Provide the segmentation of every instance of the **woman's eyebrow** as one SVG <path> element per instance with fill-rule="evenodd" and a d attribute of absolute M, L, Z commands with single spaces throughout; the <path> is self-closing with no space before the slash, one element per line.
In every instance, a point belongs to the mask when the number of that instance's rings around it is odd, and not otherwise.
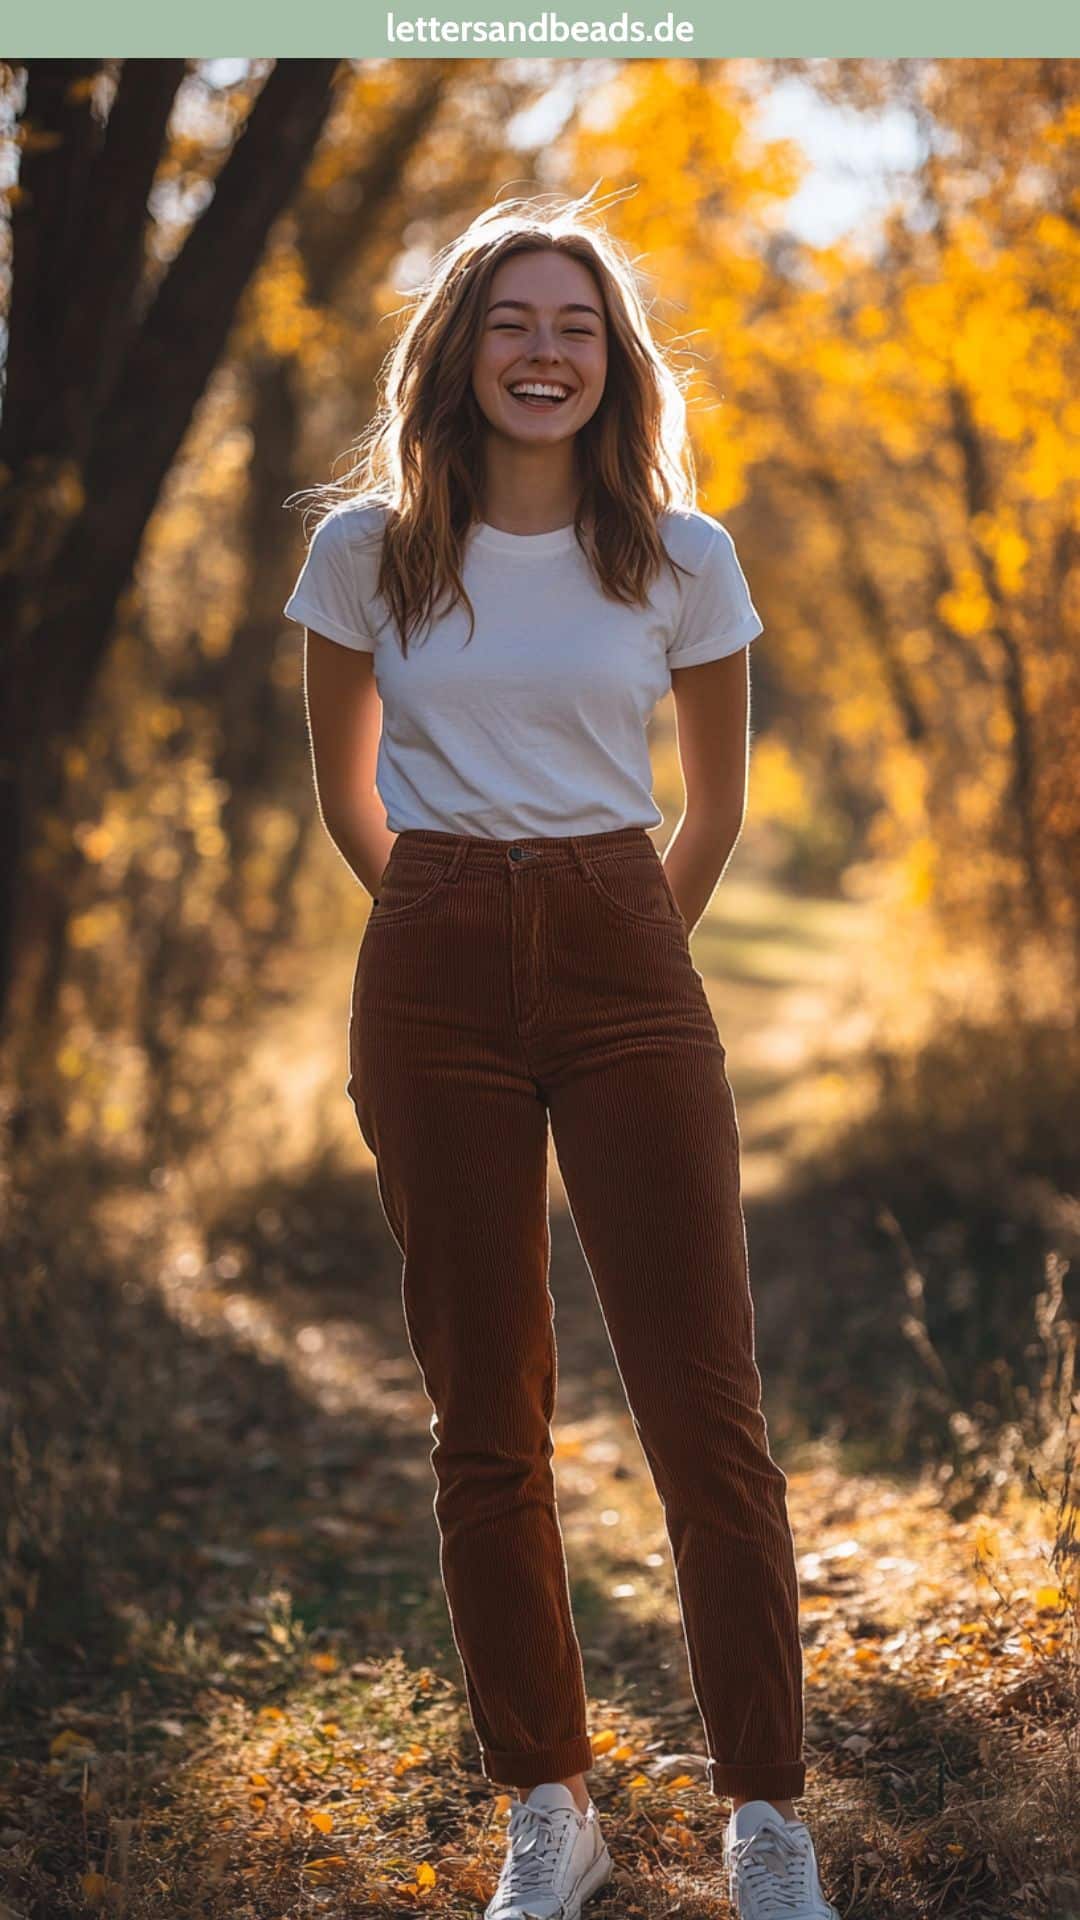
<path fill-rule="evenodd" d="M 488 309 L 489 313 L 499 307 L 506 306 L 528 311 L 535 311 L 533 304 L 519 300 L 503 299 L 493 303 Z M 602 318 L 597 309 L 586 303 L 566 303 L 557 310 L 561 312 L 584 312 L 592 314 L 598 318 Z"/>

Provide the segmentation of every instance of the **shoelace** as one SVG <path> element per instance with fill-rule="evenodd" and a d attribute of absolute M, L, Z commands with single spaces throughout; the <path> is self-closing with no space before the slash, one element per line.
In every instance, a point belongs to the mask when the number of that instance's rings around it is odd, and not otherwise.
<path fill-rule="evenodd" d="M 532 1893 L 550 1893 L 562 1835 L 555 1827 L 556 1818 L 565 1821 L 570 1809 L 533 1807 L 519 1801 L 511 1810 L 508 1826 L 510 1852 L 504 1869 L 503 1889 L 509 1904 L 520 1904 Z M 558 1915 L 552 1915 L 549 1920 L 558 1920 Z M 561 1902 L 557 1914 L 563 1912 Z"/>
<path fill-rule="evenodd" d="M 733 1879 L 737 1868 L 751 1892 L 753 1901 L 753 1920 L 779 1920 L 805 1909 L 809 1893 L 805 1871 L 807 1860 L 804 1844 L 786 1828 L 766 1822 L 761 1828 L 733 1843 L 728 1852 Z"/>

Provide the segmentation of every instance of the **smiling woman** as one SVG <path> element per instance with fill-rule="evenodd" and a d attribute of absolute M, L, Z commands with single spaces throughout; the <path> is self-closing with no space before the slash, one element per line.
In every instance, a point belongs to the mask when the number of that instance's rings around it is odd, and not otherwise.
<path fill-rule="evenodd" d="M 438 259 L 391 359 L 385 403 L 345 498 L 321 521 L 286 612 L 308 628 L 307 689 L 319 797 L 336 843 L 376 896 L 357 958 L 349 1033 L 349 1096 L 374 1163 L 384 1217 L 402 1255 L 402 1298 L 409 1340 L 432 1405 L 441 1572 L 486 1777 L 518 1788 L 489 1920 L 579 1910 L 613 1869 L 583 1775 L 594 1759 L 550 1464 L 556 1364 L 548 1275 L 548 1130 L 668 1525 L 712 1791 L 732 1797 L 731 1858 L 741 1920 L 751 1920 L 767 1859 L 777 1901 L 802 1920 L 837 1920 L 817 1886 L 812 1843 L 789 1798 L 804 1788 L 798 1588 L 783 1474 L 770 1453 L 755 1359 L 735 1109 L 720 1036 L 689 948 L 690 929 L 736 842 L 746 795 L 748 644 L 764 630 L 727 529 L 694 504 L 681 390 L 652 337 L 630 263 L 582 206 L 499 205 L 488 210 Z M 660 696 L 674 687 L 688 806 L 663 862 L 648 833 L 663 817 L 653 798 L 646 725 Z"/>
<path fill-rule="evenodd" d="M 553 511 L 572 516 L 576 492 L 574 437 L 596 413 L 603 395 L 608 368 L 607 331 L 603 297 L 591 269 L 579 259 L 551 250 L 510 254 L 496 267 L 472 368 L 472 392 L 488 421 L 486 498 L 499 502 L 500 514 L 493 522 L 512 532 L 544 531 Z M 523 439 L 525 415 L 558 417 L 557 433 L 538 426 Z M 505 421 L 508 439 L 500 445 L 500 429 Z M 553 504 L 545 513 L 544 488 Z"/>
<path fill-rule="evenodd" d="M 548 380 L 513 375 L 502 383 L 519 403 L 534 411 L 554 410 L 588 393 L 590 385 L 594 388 L 586 413 L 578 419 L 579 426 L 599 402 L 606 365 L 605 337 L 602 312 L 595 304 L 581 300 L 564 302 L 556 317 L 564 340 L 591 342 L 600 350 L 591 354 L 587 345 L 581 351 L 575 377 Z M 501 297 L 489 306 L 485 337 L 507 336 L 513 349 L 515 335 L 519 340 L 536 327 L 536 310 L 530 301 Z M 482 354 L 478 358 L 474 376 L 479 398 L 489 363 Z M 509 309 L 528 317 L 517 322 L 499 317 Z M 499 370 L 499 354 L 490 354 L 490 372 L 497 378 Z M 507 284 L 506 275 L 497 273 L 493 285 Z M 567 316 L 586 315 L 587 319 L 568 320 Z"/>
<path fill-rule="evenodd" d="M 358 493 L 323 520 L 286 611 L 318 635 L 372 656 L 374 683 L 366 697 L 382 702 L 377 764 L 359 758 L 360 721 L 342 735 L 365 696 L 342 685 L 345 669 L 322 649 L 309 649 L 308 686 L 320 796 L 327 821 L 346 822 L 359 785 L 383 798 L 389 831 L 448 830 L 505 838 L 659 826 L 664 818 L 653 796 L 646 727 L 659 699 L 674 686 L 692 806 L 674 838 L 665 863 L 688 926 L 699 918 L 742 823 L 747 757 L 747 667 L 720 667 L 764 630 L 728 531 L 712 517 L 684 501 L 663 504 L 668 481 L 659 426 L 679 396 L 665 367 L 630 349 L 626 295 L 597 277 L 597 259 L 534 243 L 505 247 L 492 263 L 486 300 L 458 295 L 475 308 L 472 333 L 460 355 L 465 384 L 454 435 L 436 435 L 438 418 L 454 392 L 440 393 L 443 364 L 459 357 L 454 329 L 432 330 L 421 359 L 424 310 L 415 319 L 415 364 L 402 357 L 397 455 L 426 513 Z M 443 558 L 454 575 L 419 647 L 393 633 L 401 596 L 414 601 L 422 568 L 439 564 L 438 523 L 455 523 L 459 464 L 461 494 L 476 493 L 478 509 Z M 645 520 L 663 565 L 638 589 L 640 498 L 651 486 L 659 497 Z M 377 826 L 370 856 L 357 829 L 353 868 L 376 895 L 389 847 Z M 431 428 L 410 427 L 410 405 L 428 391 Z M 400 557 L 414 552 L 417 575 L 399 576 Z M 474 444 L 481 478 L 457 449 Z M 609 497 L 601 478 L 608 469 L 621 488 Z M 708 754 L 694 749 L 707 733 Z"/>

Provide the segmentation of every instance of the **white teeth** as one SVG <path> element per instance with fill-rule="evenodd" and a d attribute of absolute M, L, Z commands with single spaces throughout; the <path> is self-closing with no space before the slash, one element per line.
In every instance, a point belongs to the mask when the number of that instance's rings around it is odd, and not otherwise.
<path fill-rule="evenodd" d="M 539 397 L 550 397 L 560 399 L 568 397 L 569 390 L 553 385 L 547 385 L 539 383 L 517 383 L 509 389 L 513 395 L 525 395 Z"/>

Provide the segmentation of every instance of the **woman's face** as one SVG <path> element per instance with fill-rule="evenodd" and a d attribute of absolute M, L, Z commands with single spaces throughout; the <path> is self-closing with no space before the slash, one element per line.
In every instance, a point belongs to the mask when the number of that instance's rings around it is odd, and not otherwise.
<path fill-rule="evenodd" d="M 592 272 L 579 260 L 561 252 L 543 250 L 520 253 L 502 262 L 495 270 L 473 362 L 472 385 L 478 403 L 491 427 L 511 440 L 532 445 L 551 444 L 575 435 L 595 412 L 603 393 L 607 369 L 607 332 L 602 295 Z M 558 400 L 514 396 L 521 385 L 556 385 L 566 396 Z"/>

